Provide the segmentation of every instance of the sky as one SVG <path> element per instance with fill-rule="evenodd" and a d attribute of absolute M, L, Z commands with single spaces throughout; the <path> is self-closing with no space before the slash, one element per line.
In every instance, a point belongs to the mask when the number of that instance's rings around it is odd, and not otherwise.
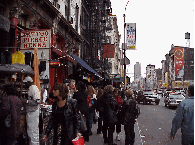
<path fill-rule="evenodd" d="M 141 63 L 141 72 L 143 77 L 145 77 L 146 67 L 149 64 L 155 65 L 155 68 L 162 68 L 161 60 L 165 60 L 165 55 L 170 51 L 172 43 L 175 46 L 182 46 L 186 47 L 186 43 L 185 34 L 186 32 L 190 33 L 190 47 L 194 48 L 194 0 L 128 0 L 111 0 L 112 14 L 117 16 L 117 20 L 119 32 L 121 36 L 120 44 L 124 43 L 124 19 L 123 14 L 125 13 L 126 16 L 125 21 L 127 23 L 136 23 L 136 50 L 127 50 L 126 55 L 129 59 L 131 64 L 127 66 L 127 76 L 131 77 L 131 83 L 134 79 L 133 75 L 134 71 L 134 64 L 137 62 Z M 124 10 L 126 6 L 126 11 Z"/>

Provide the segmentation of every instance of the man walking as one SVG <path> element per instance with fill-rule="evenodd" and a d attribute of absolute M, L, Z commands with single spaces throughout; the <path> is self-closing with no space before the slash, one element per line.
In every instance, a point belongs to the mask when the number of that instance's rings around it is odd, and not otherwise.
<path fill-rule="evenodd" d="M 181 102 L 178 106 L 176 112 L 175 116 L 172 122 L 172 127 L 170 135 L 170 139 L 171 141 L 173 140 L 176 133 L 179 128 L 181 127 L 182 137 L 182 145 L 194 145 L 194 86 L 192 85 L 188 87 L 188 95 L 189 97 Z"/>

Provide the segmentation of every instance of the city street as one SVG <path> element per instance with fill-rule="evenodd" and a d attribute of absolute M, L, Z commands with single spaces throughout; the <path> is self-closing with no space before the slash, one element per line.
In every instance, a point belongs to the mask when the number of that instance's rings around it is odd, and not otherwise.
<path fill-rule="evenodd" d="M 181 145 L 181 133 L 180 128 L 177 132 L 174 141 L 170 141 L 169 139 L 169 135 L 171 128 L 172 124 L 172 120 L 176 111 L 176 108 L 169 109 L 164 106 L 164 98 L 160 98 L 160 104 L 158 105 L 152 103 L 147 105 L 143 105 L 142 103 L 139 104 L 141 111 L 141 113 L 135 124 L 135 145 Z M 90 145 L 94 144 L 95 145 L 99 145 L 103 144 L 103 134 L 97 135 L 97 124 L 93 124 L 93 126 L 92 130 L 93 134 L 90 138 L 89 142 L 86 142 L 86 145 Z M 125 143 L 125 137 L 124 126 L 122 126 L 122 131 L 120 135 L 121 139 L 121 141 L 117 141 L 115 140 L 116 136 L 116 131 L 114 134 L 114 142 L 118 145 L 124 145 Z"/>
<path fill-rule="evenodd" d="M 164 106 L 164 98 L 161 98 L 160 100 L 160 104 L 158 105 L 154 104 L 156 103 L 146 104 L 148 105 L 139 104 L 141 111 L 141 113 L 139 117 L 137 122 L 140 133 L 141 139 L 144 145 L 176 145 L 174 144 L 180 145 L 181 143 L 181 133 L 180 128 L 177 132 L 174 141 L 171 142 L 169 139 L 169 136 L 172 124 L 172 120 L 175 114 L 176 110 L 176 108 L 168 109 L 168 108 Z"/>

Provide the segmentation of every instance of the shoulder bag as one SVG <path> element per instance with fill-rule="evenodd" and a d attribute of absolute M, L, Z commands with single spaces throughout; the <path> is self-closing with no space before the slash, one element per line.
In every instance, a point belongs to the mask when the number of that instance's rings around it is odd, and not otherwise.
<path fill-rule="evenodd" d="M 81 132 L 85 132 L 87 129 L 86 123 L 86 119 L 84 115 L 79 111 L 80 115 L 81 122 L 80 127 Z"/>

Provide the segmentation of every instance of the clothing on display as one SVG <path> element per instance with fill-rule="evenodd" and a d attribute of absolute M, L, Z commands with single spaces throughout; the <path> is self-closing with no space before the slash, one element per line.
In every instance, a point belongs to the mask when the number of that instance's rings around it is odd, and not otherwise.
<path fill-rule="evenodd" d="M 34 54 L 32 52 L 28 51 L 24 53 L 25 55 L 25 64 L 30 66 L 33 67 Z"/>
<path fill-rule="evenodd" d="M 20 51 L 16 51 L 12 56 L 12 64 L 15 63 L 25 64 L 25 55 Z"/>
<path fill-rule="evenodd" d="M 5 52 L 1 52 L 1 64 L 11 64 L 12 60 L 11 61 L 12 55 L 11 57 L 11 52 L 7 51 L 3 51 Z"/>

